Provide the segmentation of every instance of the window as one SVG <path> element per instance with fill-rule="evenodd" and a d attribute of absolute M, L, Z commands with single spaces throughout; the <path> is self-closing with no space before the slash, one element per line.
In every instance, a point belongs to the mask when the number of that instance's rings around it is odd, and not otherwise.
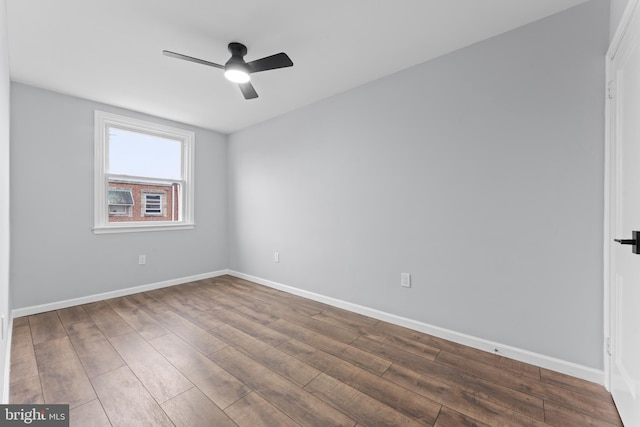
<path fill-rule="evenodd" d="M 184 130 L 107 113 L 95 111 L 95 215 L 94 233 L 105 233 L 193 228 L 193 165 L 194 133 Z"/>
<path fill-rule="evenodd" d="M 165 198 L 164 194 L 157 194 L 145 193 L 144 196 L 143 214 L 147 216 L 165 216 Z"/>
<path fill-rule="evenodd" d="M 129 216 L 131 215 L 131 211 L 129 207 L 130 206 L 120 205 L 109 205 L 109 215 Z"/>
<path fill-rule="evenodd" d="M 131 208 L 134 204 L 134 202 L 131 190 L 111 189 L 111 187 L 108 191 L 108 211 L 109 215 L 127 216 L 131 216 Z"/>

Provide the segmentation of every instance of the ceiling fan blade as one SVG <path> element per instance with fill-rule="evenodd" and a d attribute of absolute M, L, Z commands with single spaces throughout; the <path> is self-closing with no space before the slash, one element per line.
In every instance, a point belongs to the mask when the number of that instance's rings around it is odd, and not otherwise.
<path fill-rule="evenodd" d="M 214 63 L 200 59 L 177 53 L 165 50 L 163 50 L 163 55 L 167 56 L 188 61 L 217 68 L 223 69 L 226 68 L 222 65 Z"/>
<path fill-rule="evenodd" d="M 258 95 L 253 86 L 250 82 L 246 82 L 248 83 L 239 83 L 238 85 L 245 99 L 253 99 L 258 97 Z"/>
<path fill-rule="evenodd" d="M 249 68 L 252 73 L 274 69 L 289 67 L 293 66 L 293 63 L 286 53 L 279 53 L 267 57 L 252 61 L 246 64 L 250 67 Z"/>

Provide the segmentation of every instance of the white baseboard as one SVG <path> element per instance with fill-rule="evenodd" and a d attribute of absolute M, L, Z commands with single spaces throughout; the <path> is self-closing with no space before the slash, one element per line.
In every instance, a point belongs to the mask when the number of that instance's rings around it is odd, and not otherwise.
<path fill-rule="evenodd" d="M 180 278 L 144 285 L 97 294 L 39 305 L 11 310 L 12 317 L 18 317 L 41 313 L 45 312 L 104 300 L 162 288 L 191 282 L 210 278 L 228 274 L 228 270 L 218 270 L 220 271 L 211 272 Z"/>
<path fill-rule="evenodd" d="M 323 295 L 231 270 L 220 270 L 212 272 L 134 287 L 66 300 L 12 310 L 10 322 L 12 324 L 13 318 L 40 313 L 147 291 L 220 276 L 227 274 L 333 306 L 364 315 L 471 347 L 551 370 L 569 375 L 599 384 L 604 385 L 605 375 L 603 371 L 515 347 L 479 338 L 407 318 Z M 8 400 L 10 353 L 7 357 L 5 383 L 3 387 L 3 399 Z M 10 340 L 12 330 L 10 327 L 8 335 Z M 6 351 L 10 352 L 9 344 Z"/>
<path fill-rule="evenodd" d="M 228 274 L 289 293 L 364 315 L 454 342 L 547 369 L 569 375 L 602 385 L 604 385 L 605 375 L 604 371 L 596 369 L 511 346 L 475 337 L 381 311 L 308 291 L 235 271 L 229 269 Z"/>
<path fill-rule="evenodd" d="M 11 348 L 13 325 L 13 316 L 9 315 L 7 330 L 7 337 L 4 362 L 5 362 L 2 388 L 2 392 L 0 400 L 0 404 L 9 404 L 10 380 L 11 352 Z"/>

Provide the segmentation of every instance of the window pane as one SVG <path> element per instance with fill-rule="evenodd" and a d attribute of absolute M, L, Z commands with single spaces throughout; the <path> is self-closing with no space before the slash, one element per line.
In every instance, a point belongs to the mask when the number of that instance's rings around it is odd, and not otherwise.
<path fill-rule="evenodd" d="M 152 135 L 120 129 L 115 127 L 109 127 L 108 154 L 108 173 L 179 180 L 181 176 L 181 142 L 177 140 L 164 138 Z"/>
<path fill-rule="evenodd" d="M 126 193 L 132 197 L 130 206 L 135 206 L 139 207 L 132 210 L 127 205 L 119 218 L 113 209 L 115 204 L 109 204 L 108 208 L 109 214 L 108 223 L 127 222 L 166 221 L 179 221 L 181 205 L 180 197 L 181 185 L 175 182 L 159 183 L 140 181 L 133 179 L 119 179 L 109 179 L 109 194 L 117 194 Z"/>

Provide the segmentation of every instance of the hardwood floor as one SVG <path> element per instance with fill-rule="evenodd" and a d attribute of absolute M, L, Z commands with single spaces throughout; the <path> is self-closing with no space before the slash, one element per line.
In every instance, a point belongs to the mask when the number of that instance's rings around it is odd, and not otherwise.
<path fill-rule="evenodd" d="M 71 426 L 126 426 L 144 425 L 163 426 L 385 426 L 622 426 L 610 395 L 601 386 L 464 346 L 228 276 L 224 276 L 120 298 L 14 319 L 11 353 L 10 403 L 69 403 Z"/>

